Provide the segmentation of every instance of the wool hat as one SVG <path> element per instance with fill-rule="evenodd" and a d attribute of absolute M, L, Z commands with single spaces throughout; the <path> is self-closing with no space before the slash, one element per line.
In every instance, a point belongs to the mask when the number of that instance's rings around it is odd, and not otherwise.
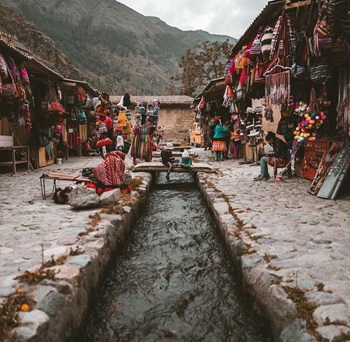
<path fill-rule="evenodd" d="M 189 158 L 189 152 L 186 150 L 185 149 L 182 153 L 182 158 Z"/>
<path fill-rule="evenodd" d="M 170 142 L 168 142 L 165 147 L 166 150 L 173 150 L 174 148 L 172 143 Z"/>

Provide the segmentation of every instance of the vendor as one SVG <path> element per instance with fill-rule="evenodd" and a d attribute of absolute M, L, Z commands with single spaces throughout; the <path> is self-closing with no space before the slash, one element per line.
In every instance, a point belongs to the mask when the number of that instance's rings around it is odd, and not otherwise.
<path fill-rule="evenodd" d="M 275 168 L 280 167 L 285 167 L 288 157 L 288 145 L 282 140 L 277 137 L 275 133 L 271 131 L 267 133 L 266 138 L 265 138 L 270 148 L 265 150 L 269 153 L 260 159 L 260 175 L 253 179 L 258 181 L 265 180 L 269 180 L 270 176 L 268 170 L 268 165 L 275 167 Z"/>

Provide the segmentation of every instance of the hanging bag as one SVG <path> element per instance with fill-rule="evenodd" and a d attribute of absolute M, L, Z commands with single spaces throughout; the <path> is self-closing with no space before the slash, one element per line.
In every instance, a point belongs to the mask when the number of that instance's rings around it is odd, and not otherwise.
<path fill-rule="evenodd" d="M 332 52 L 331 63 L 332 65 L 339 66 L 349 64 L 350 60 L 350 46 L 348 42 L 345 38 L 346 37 L 338 37 L 334 44 L 332 48 Z"/>
<path fill-rule="evenodd" d="M 261 44 L 262 36 L 262 27 L 260 27 L 258 32 L 255 37 L 252 43 L 252 45 L 250 49 L 250 55 L 254 56 L 259 55 L 262 53 L 262 42 Z"/>
<path fill-rule="evenodd" d="M 320 10 L 318 19 L 314 28 L 313 36 L 315 48 L 317 56 L 321 56 L 321 50 L 332 49 L 335 38 L 339 33 L 339 23 L 336 22 L 340 19 L 341 14 L 337 12 L 337 11 L 334 5 L 326 1 L 325 1 L 322 6 Z"/>
<path fill-rule="evenodd" d="M 323 83 L 328 81 L 333 78 L 332 77 L 332 68 L 329 64 L 327 58 L 323 57 L 316 57 L 312 66 L 310 66 L 310 79 L 314 82 L 319 83 Z"/>
<path fill-rule="evenodd" d="M 264 56 L 268 59 L 271 51 L 271 45 L 273 34 L 273 30 L 271 27 L 267 26 L 264 30 L 264 32 L 261 39 L 261 51 Z"/>
<path fill-rule="evenodd" d="M 9 69 L 7 69 L 8 71 L 7 73 L 9 77 L 8 78 L 5 83 L 2 84 L 2 91 L 1 95 L 9 101 L 12 101 L 18 98 L 18 93 L 15 81 L 14 80 L 13 76 Z"/>
<path fill-rule="evenodd" d="M 65 110 L 63 106 L 59 100 L 58 90 L 56 85 L 51 83 L 51 81 L 49 81 L 47 90 L 46 99 L 42 104 L 42 110 L 45 112 L 53 114 L 61 115 L 65 114 Z"/>

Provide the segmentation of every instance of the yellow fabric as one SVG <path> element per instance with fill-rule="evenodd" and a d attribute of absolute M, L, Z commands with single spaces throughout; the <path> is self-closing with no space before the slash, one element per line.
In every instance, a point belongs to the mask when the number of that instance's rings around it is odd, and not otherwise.
<path fill-rule="evenodd" d="M 65 123 L 60 125 L 62 126 L 62 139 L 64 144 L 67 144 L 68 142 L 68 138 L 67 129 Z M 66 120 L 65 121 L 66 123 Z"/>
<path fill-rule="evenodd" d="M 121 127 L 125 127 L 126 126 L 128 121 L 126 117 L 126 112 L 125 110 L 121 110 L 119 113 L 117 123 L 117 125 Z"/>
<path fill-rule="evenodd" d="M 87 125 L 85 124 L 81 125 L 79 125 L 79 137 L 81 142 L 86 142 L 88 137 L 87 130 Z"/>
<path fill-rule="evenodd" d="M 126 124 L 123 128 L 122 133 L 125 134 L 131 134 L 132 132 L 132 130 L 131 125 L 129 120 L 126 120 Z"/>

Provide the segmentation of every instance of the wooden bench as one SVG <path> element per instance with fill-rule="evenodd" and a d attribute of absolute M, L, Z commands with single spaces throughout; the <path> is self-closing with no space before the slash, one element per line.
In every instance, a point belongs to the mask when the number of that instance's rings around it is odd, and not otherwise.
<path fill-rule="evenodd" d="M 173 167 L 171 172 L 180 173 L 191 173 L 204 172 L 211 173 L 216 171 L 209 165 L 205 163 L 192 163 L 194 164 L 190 167 L 175 166 Z M 134 172 L 167 172 L 168 168 L 167 166 L 163 165 L 163 163 L 159 162 L 143 162 L 134 166 L 133 171 Z"/>
<path fill-rule="evenodd" d="M 17 165 L 22 164 L 27 164 L 27 171 L 30 167 L 29 156 L 29 146 L 15 146 L 13 136 L 0 135 L 0 151 L 10 152 L 8 153 L 9 157 L 5 158 L 10 160 L 0 160 L 0 166 L 12 167 L 13 173 L 17 173 Z M 1 153 L 1 158 L 5 154 Z M 17 157 L 20 156 L 20 159 Z M 23 158 L 24 155 L 24 160 Z"/>
<path fill-rule="evenodd" d="M 51 172 L 52 173 L 43 173 L 40 177 L 40 182 L 42 198 L 45 199 L 53 194 L 56 188 L 57 182 L 58 180 L 63 181 L 68 181 L 78 183 L 90 183 L 91 179 L 87 177 L 85 177 L 78 175 L 72 175 L 68 174 Z M 46 193 L 46 185 L 45 181 L 47 180 L 53 180 L 53 186 L 52 190 L 48 196 Z"/>
<path fill-rule="evenodd" d="M 172 155 L 175 157 L 181 157 L 183 152 L 181 151 L 172 151 Z M 153 157 L 160 157 L 161 155 L 161 151 L 153 151 L 152 154 Z M 188 150 L 190 156 L 196 156 L 195 152 L 190 150 Z"/>

